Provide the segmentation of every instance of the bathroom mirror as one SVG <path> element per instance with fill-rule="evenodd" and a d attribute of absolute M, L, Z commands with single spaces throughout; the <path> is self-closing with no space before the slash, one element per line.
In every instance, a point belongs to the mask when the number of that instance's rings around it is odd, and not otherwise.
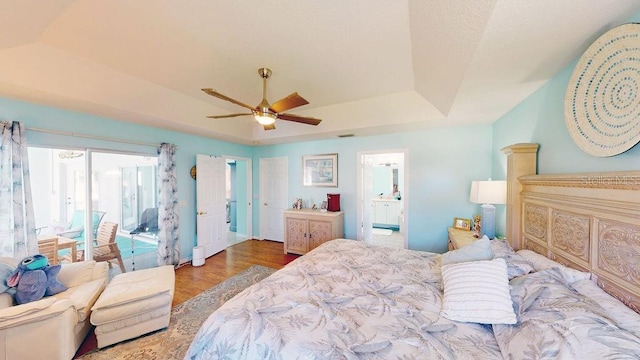
<path fill-rule="evenodd" d="M 398 191 L 398 168 L 391 166 L 382 164 L 382 165 L 373 167 L 373 196 L 381 196 L 390 198 L 395 196 Z"/>
<path fill-rule="evenodd" d="M 397 196 L 398 190 L 399 189 L 398 184 L 398 169 L 396 168 L 392 168 L 392 185 L 391 194 L 395 196 Z"/>

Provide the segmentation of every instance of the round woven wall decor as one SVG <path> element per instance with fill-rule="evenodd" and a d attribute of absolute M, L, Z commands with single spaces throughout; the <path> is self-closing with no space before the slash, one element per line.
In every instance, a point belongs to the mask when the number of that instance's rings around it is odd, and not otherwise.
<path fill-rule="evenodd" d="M 640 24 L 625 24 L 610 30 L 595 41 L 585 52 L 574 69 L 567 88 L 564 105 L 565 119 L 569 132 L 575 143 L 584 151 L 593 156 L 604 157 L 612 156 L 625 152 L 640 142 Z"/>

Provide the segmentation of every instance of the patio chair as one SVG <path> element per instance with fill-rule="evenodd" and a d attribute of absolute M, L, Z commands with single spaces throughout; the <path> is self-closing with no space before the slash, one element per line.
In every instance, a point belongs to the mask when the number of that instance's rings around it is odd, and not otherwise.
<path fill-rule="evenodd" d="M 105 221 L 100 226 L 98 229 L 96 239 L 97 245 L 93 247 L 93 260 L 100 262 L 107 261 L 110 269 L 112 266 L 111 261 L 116 260 L 117 261 L 122 273 L 125 273 L 126 271 L 122 258 L 121 253 L 116 242 L 116 236 L 118 227 L 117 223 Z M 78 251 L 78 259 L 80 260 L 84 258 L 84 251 Z"/>
<path fill-rule="evenodd" d="M 58 256 L 58 237 L 50 237 L 45 239 L 38 241 L 38 245 L 39 253 L 47 257 L 48 261 L 49 261 L 49 265 L 56 265 L 59 263 Z"/>
<path fill-rule="evenodd" d="M 116 237 L 118 225 L 117 223 L 105 222 L 99 227 L 96 238 L 98 245 L 93 248 L 93 259 L 98 262 L 103 261 L 107 261 L 109 264 L 110 269 L 111 267 L 111 260 L 117 260 L 122 273 L 125 273 L 126 271 L 121 255 L 120 251 L 116 242 Z"/>
<path fill-rule="evenodd" d="M 70 238 L 78 238 L 82 237 L 84 240 L 84 218 L 85 210 L 77 210 L 73 213 L 71 221 L 68 226 L 65 230 L 57 233 L 56 235 L 65 237 Z M 97 236 L 97 231 L 103 219 L 106 212 L 100 211 L 92 211 L 93 233 L 94 240 Z"/>

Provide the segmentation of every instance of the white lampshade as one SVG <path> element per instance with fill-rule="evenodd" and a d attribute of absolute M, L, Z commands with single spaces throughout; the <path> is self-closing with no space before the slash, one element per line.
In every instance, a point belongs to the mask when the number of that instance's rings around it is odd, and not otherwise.
<path fill-rule="evenodd" d="M 506 204 L 506 181 L 492 181 L 473 181 L 471 186 L 470 201 L 474 203 L 485 204 Z"/>

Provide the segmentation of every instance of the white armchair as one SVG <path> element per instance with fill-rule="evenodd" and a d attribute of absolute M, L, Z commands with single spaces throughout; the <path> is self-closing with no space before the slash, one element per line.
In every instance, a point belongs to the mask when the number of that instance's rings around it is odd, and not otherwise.
<path fill-rule="evenodd" d="M 12 305 L 12 297 L 5 293 L 0 295 L 0 359 L 72 359 L 91 327 L 89 320 L 91 308 L 107 284 L 108 272 L 107 264 L 103 262 L 87 261 L 62 265 L 58 278 L 68 289 L 62 293 L 33 302 L 21 305 Z"/>

